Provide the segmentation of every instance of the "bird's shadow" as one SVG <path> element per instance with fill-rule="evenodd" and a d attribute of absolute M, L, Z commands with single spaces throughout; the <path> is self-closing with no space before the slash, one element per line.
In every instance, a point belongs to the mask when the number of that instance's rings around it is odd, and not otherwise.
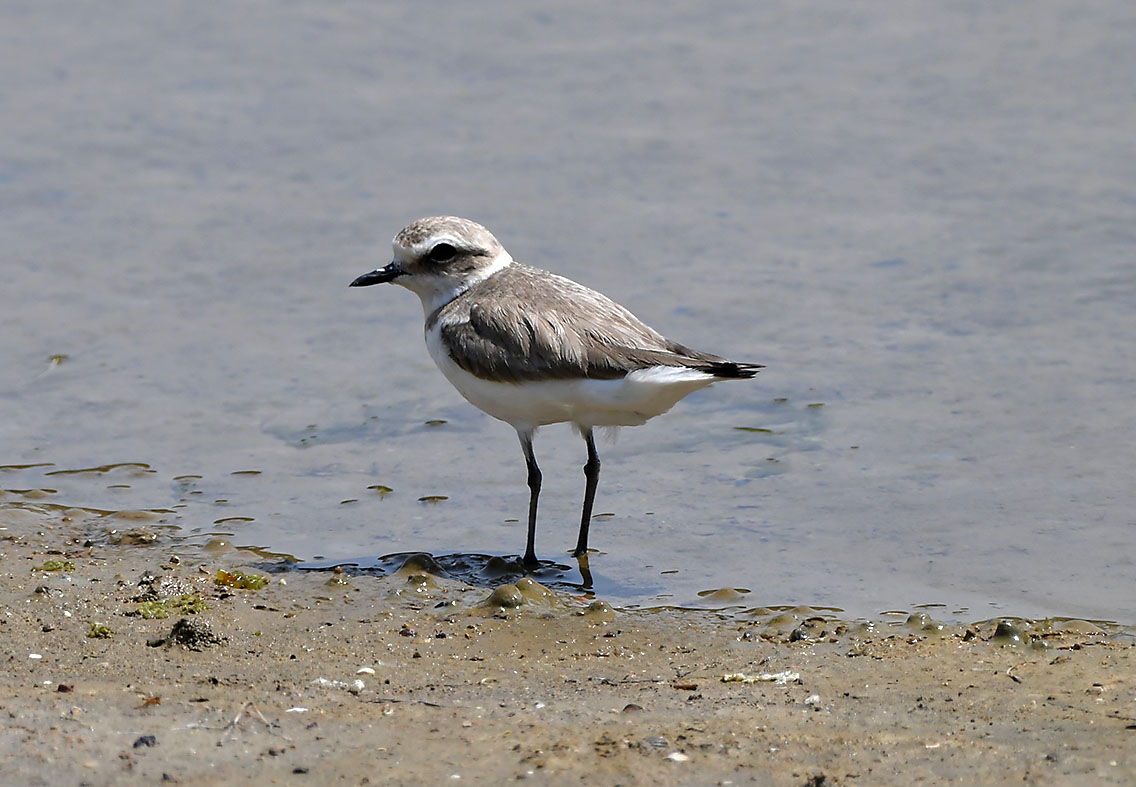
<path fill-rule="evenodd" d="M 540 560 L 536 566 L 526 566 L 519 556 L 506 556 L 472 553 L 457 553 L 438 555 L 422 552 L 403 552 L 374 557 L 327 559 L 289 563 L 284 570 L 311 572 L 341 571 L 349 576 L 369 576 L 380 577 L 409 572 L 421 572 L 470 585 L 491 588 L 506 584 L 512 584 L 526 576 L 554 590 L 590 597 L 595 595 L 593 579 L 587 556 L 573 558 L 574 566 L 549 560 Z M 283 567 L 276 563 L 273 568 L 278 572 Z"/>

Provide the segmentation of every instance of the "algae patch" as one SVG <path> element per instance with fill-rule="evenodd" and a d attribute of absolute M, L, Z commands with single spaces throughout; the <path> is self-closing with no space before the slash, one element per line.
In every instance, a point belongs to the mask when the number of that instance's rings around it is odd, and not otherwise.
<path fill-rule="evenodd" d="M 216 584 L 238 589 L 258 590 L 267 586 L 269 582 L 267 577 L 251 573 L 247 574 L 239 571 L 227 571 L 219 568 L 215 581 Z"/>
<path fill-rule="evenodd" d="M 76 568 L 76 564 L 72 561 L 68 560 L 59 560 L 51 559 L 44 562 L 41 566 L 33 567 L 33 571 L 56 572 L 74 572 Z"/>
<path fill-rule="evenodd" d="M 135 609 L 125 613 L 130 616 L 136 616 L 146 619 L 165 619 L 175 614 L 197 614 L 208 610 L 209 608 L 204 599 L 194 594 L 149 601 L 139 603 Z"/>
<path fill-rule="evenodd" d="M 114 631 L 104 624 L 96 622 L 92 622 L 87 635 L 88 638 L 101 639 L 108 639 L 114 635 Z"/>

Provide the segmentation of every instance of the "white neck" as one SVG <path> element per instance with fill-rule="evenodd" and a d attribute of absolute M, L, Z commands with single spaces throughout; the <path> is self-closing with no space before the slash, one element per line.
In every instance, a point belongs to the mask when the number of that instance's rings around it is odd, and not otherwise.
<path fill-rule="evenodd" d="M 395 283 L 403 285 L 415 292 L 419 297 L 426 317 L 451 301 L 475 285 L 487 279 L 512 263 L 513 259 L 506 251 L 502 251 L 486 266 L 466 278 L 456 281 L 443 276 L 427 278 L 417 277 L 405 277 L 408 280 L 396 279 Z"/>

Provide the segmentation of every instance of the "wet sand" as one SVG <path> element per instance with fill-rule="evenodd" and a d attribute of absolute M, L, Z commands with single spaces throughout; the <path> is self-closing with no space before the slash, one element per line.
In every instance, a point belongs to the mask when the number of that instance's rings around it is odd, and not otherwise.
<path fill-rule="evenodd" d="M 278 571 L 237 550 L 174 557 L 160 535 L 139 524 L 29 506 L 0 509 L 2 701 L 6 722 L 0 754 L 0 782 L 5 784 L 248 783 L 499 783 L 532 778 L 540 783 L 788 784 L 1024 783 L 1028 784 L 1135 783 L 1136 651 L 1132 628 L 1078 621 L 992 621 L 967 625 L 937 624 L 929 618 L 848 622 L 808 609 L 755 610 L 729 615 L 690 610 L 618 611 L 597 600 L 550 591 L 528 580 L 494 589 L 494 582 L 467 584 L 438 577 L 418 560 L 383 578 L 329 571 Z M 218 570 L 262 574 L 269 584 L 256 590 L 217 584 Z M 143 609 L 170 617 L 148 619 L 133 613 Z"/>

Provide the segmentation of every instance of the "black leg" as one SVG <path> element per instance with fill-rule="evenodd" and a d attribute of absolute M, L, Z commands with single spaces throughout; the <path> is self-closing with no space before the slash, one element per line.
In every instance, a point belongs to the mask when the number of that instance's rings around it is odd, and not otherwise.
<path fill-rule="evenodd" d="M 593 589 L 593 580 L 589 564 L 588 555 L 585 553 L 577 556 L 578 565 L 581 575 L 582 582 L 581 587 L 582 590 L 589 590 Z"/>
<path fill-rule="evenodd" d="M 574 554 L 577 558 L 586 555 L 589 528 L 601 464 L 595 447 L 592 429 L 583 430 L 583 435 L 587 445 L 588 459 L 583 468 L 586 481 L 585 495 L 578 541 Z"/>
<path fill-rule="evenodd" d="M 527 481 L 530 491 L 530 496 L 527 541 L 526 551 L 523 560 L 526 567 L 534 567 L 539 564 L 535 552 L 535 543 L 536 521 L 539 494 L 541 487 L 542 475 L 535 458 L 532 445 L 532 432 L 518 432 L 525 458 L 528 472 Z"/>

